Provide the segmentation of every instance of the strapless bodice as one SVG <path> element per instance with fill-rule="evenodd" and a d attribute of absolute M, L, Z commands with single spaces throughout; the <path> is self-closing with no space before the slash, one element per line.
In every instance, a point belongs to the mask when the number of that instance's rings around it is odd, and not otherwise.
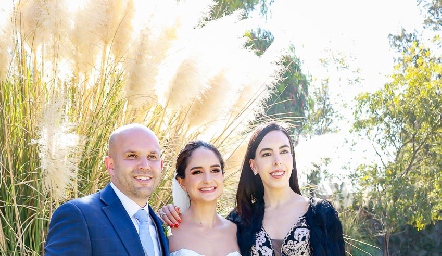
<path fill-rule="evenodd" d="M 177 251 L 175 251 L 170 253 L 170 256 L 205 256 L 200 254 L 192 250 L 186 249 L 181 249 Z M 228 254 L 225 256 L 240 256 L 242 255 L 238 252 L 236 251 Z"/>

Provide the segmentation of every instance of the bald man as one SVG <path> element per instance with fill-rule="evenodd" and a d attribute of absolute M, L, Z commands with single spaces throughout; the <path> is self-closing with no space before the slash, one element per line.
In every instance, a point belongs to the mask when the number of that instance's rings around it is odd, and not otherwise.
<path fill-rule="evenodd" d="M 161 177 L 161 172 L 163 165 L 158 138 L 151 130 L 140 124 L 129 124 L 119 128 L 110 135 L 108 146 L 108 154 L 105 158 L 105 164 L 110 176 L 110 183 L 98 193 L 81 198 L 72 200 L 60 206 L 54 213 L 51 220 L 45 248 L 45 255 L 147 255 L 140 240 L 138 220 L 134 216 L 137 211 L 144 209 L 148 212 L 149 234 L 152 239 L 155 255 L 169 255 L 168 247 L 168 240 L 161 227 L 161 221 L 148 204 L 149 197 L 158 185 Z"/>

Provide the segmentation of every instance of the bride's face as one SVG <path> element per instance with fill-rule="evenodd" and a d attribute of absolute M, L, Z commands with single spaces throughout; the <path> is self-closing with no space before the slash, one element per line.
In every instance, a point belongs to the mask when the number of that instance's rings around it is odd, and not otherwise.
<path fill-rule="evenodd" d="M 188 161 L 185 171 L 185 179 L 178 179 L 181 185 L 188 194 L 192 203 L 202 202 L 215 201 L 220 197 L 223 191 L 223 173 L 221 167 L 220 161 L 216 154 L 211 150 L 204 147 L 199 147 L 193 151 L 191 156 Z"/>

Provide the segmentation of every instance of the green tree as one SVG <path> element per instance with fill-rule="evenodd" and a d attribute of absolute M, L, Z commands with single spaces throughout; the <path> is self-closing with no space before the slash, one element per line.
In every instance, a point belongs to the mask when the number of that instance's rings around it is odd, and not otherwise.
<path fill-rule="evenodd" d="M 308 96 L 309 82 L 306 75 L 301 70 L 301 65 L 300 60 L 296 57 L 294 47 L 290 47 L 290 55 L 284 55 L 281 61 L 285 69 L 282 81 L 274 87 L 272 95 L 267 101 L 267 105 L 265 109 L 266 116 L 279 119 L 283 119 L 294 125 L 291 129 L 292 134 L 298 136 L 301 131 L 306 119 L 307 112 L 309 108 L 309 104 L 311 101 Z"/>
<path fill-rule="evenodd" d="M 259 118 L 264 119 L 272 118 L 273 119 L 284 120 L 292 125 L 290 129 L 296 140 L 305 125 L 308 112 L 314 102 L 309 96 L 309 87 L 310 83 L 307 75 L 302 72 L 301 65 L 301 60 L 295 55 L 295 47 L 291 45 L 286 55 L 282 56 L 280 63 L 284 68 L 284 73 L 280 82 L 274 86 L 272 93 L 266 103 L 265 110 L 265 114 Z M 270 31 L 258 28 L 246 34 L 249 39 L 246 46 L 254 49 L 255 53 L 259 56 L 264 53 L 273 42 L 274 38 Z"/>
<path fill-rule="evenodd" d="M 358 171 L 361 187 L 368 194 L 369 210 L 376 218 L 382 222 L 385 234 L 386 248 L 388 248 L 388 239 L 390 233 L 398 231 L 404 224 L 411 224 L 420 229 L 430 223 L 442 219 L 442 157 L 442 87 L 441 76 L 442 72 L 441 57 L 418 40 L 416 34 L 408 34 L 403 30 L 400 36 L 392 37 L 392 46 L 397 47 L 401 53 L 394 72 L 391 76 L 392 81 L 386 84 L 384 88 L 373 93 L 364 93 L 357 98 L 358 104 L 355 114 L 356 121 L 354 125 L 355 130 L 370 139 L 380 159 L 379 163 L 361 166 Z"/>
<path fill-rule="evenodd" d="M 261 15 L 267 15 L 268 8 L 273 2 L 273 0 L 268 1 L 264 0 L 215 0 L 216 4 L 211 12 L 211 16 L 214 20 L 223 16 L 230 14 L 237 10 L 243 10 L 246 17 L 253 11 L 259 8 Z"/>
<path fill-rule="evenodd" d="M 301 191 L 303 195 L 308 195 L 311 197 L 318 197 L 323 198 L 324 196 L 323 191 L 321 191 L 320 186 L 322 181 L 324 180 L 328 180 L 330 181 L 331 176 L 329 172 L 329 168 L 328 166 L 330 163 L 331 159 L 329 158 L 321 158 L 321 161 L 318 163 L 312 163 L 312 167 L 307 175 L 307 184 L 304 188 L 303 186 L 302 191 Z"/>
<path fill-rule="evenodd" d="M 301 62 L 295 54 L 295 49 L 292 44 L 287 55 L 283 56 L 280 61 L 285 67 L 281 82 L 276 85 L 273 90 L 271 96 L 267 101 L 265 109 L 265 114 L 257 119 L 262 119 L 267 120 L 268 118 L 284 120 L 292 124 L 291 128 L 291 132 L 297 137 L 301 131 L 306 119 L 308 108 L 314 103 L 308 96 L 308 92 L 309 82 L 306 75 L 301 71 Z M 269 1 L 261 0 L 217 0 L 217 5 L 212 9 L 211 18 L 217 18 L 241 9 L 244 10 L 244 16 L 249 16 L 251 12 L 258 9 L 261 16 L 267 17 L 269 7 L 273 2 L 273 0 Z M 274 39 L 273 34 L 268 30 L 257 28 L 246 34 L 248 38 L 246 46 L 252 48 L 259 57 L 273 43 Z"/>
<path fill-rule="evenodd" d="M 429 28 L 431 28 L 436 31 L 441 29 L 442 27 L 442 0 L 418 0 L 418 4 L 422 7 L 426 9 L 426 12 L 424 13 L 425 17 L 424 25 Z"/>

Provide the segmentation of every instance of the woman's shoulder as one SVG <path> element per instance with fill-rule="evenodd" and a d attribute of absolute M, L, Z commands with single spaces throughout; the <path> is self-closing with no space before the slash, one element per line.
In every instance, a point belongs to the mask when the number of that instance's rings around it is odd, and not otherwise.
<path fill-rule="evenodd" d="M 323 248 L 327 251 L 327 255 L 345 255 L 342 225 L 338 217 L 338 213 L 330 201 L 324 199 L 314 198 L 310 198 L 310 206 L 309 213 L 307 216 L 307 222 L 311 230 L 310 237 L 310 242 L 311 248 L 319 248 L 317 252 Z"/>
<path fill-rule="evenodd" d="M 309 198 L 310 204 L 310 208 L 315 211 L 330 211 L 334 212 L 335 210 L 335 208 L 333 206 L 331 201 L 325 199 L 315 198 L 311 197 L 313 198 Z"/>
<path fill-rule="evenodd" d="M 309 220 L 314 220 L 322 222 L 332 222 L 337 219 L 338 219 L 338 213 L 329 200 L 317 198 L 309 198 L 310 202 L 309 210 L 308 211 L 306 215 L 309 222 L 312 222 Z"/>
<path fill-rule="evenodd" d="M 232 210 L 227 216 L 226 219 L 236 224 L 242 223 L 241 222 L 241 218 L 237 210 L 238 209 L 236 209 Z"/>
<path fill-rule="evenodd" d="M 173 256 L 204 256 L 192 250 L 186 249 L 179 249 L 181 250 L 171 252 L 170 255 Z M 225 256 L 240 256 L 242 255 L 238 252 L 236 251 L 228 254 Z"/>
<path fill-rule="evenodd" d="M 182 248 L 184 249 L 178 249 L 180 250 L 170 252 L 170 255 L 173 256 L 205 256 L 200 254 L 199 254 L 196 252 L 192 250 L 186 249 Z"/>
<path fill-rule="evenodd" d="M 237 224 L 231 221 L 226 218 L 221 217 L 221 222 L 222 224 L 220 230 L 221 232 L 232 233 L 236 234 L 237 228 Z"/>

